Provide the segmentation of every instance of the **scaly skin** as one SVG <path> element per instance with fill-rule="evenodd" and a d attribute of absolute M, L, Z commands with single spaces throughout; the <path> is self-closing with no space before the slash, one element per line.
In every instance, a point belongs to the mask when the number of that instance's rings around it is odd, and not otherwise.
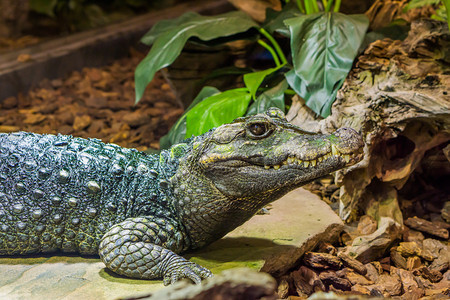
<path fill-rule="evenodd" d="M 331 135 L 322 135 L 306 132 L 288 123 L 280 109 L 270 109 L 266 113 L 239 119 L 177 145 L 157 156 L 150 156 L 132 149 L 126 149 L 94 139 L 89 140 L 67 136 L 42 135 L 27 133 L 0 134 L 0 255 L 47 253 L 58 251 L 100 255 L 106 266 L 115 272 L 129 277 L 146 279 L 163 278 L 166 285 L 184 277 L 190 278 L 198 284 L 202 278 L 212 276 L 210 271 L 177 255 L 187 250 L 198 248 L 215 241 L 246 221 L 265 205 L 279 198 L 291 190 L 315 179 L 359 161 L 363 144 L 360 136 L 353 129 L 340 129 Z"/>

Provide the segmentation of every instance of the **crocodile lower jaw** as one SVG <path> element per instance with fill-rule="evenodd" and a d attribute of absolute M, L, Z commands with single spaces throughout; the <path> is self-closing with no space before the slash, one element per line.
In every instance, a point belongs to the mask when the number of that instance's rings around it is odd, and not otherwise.
<path fill-rule="evenodd" d="M 276 170 L 280 169 L 282 165 L 304 167 L 302 168 L 314 167 L 331 158 L 341 158 L 345 161 L 346 165 L 350 165 L 356 163 L 360 161 L 362 157 L 362 152 L 355 153 L 351 153 L 347 154 L 341 153 L 334 147 L 332 147 L 332 151 L 328 153 L 311 160 L 303 160 L 294 156 L 289 156 L 283 161 L 279 164 L 273 165 L 264 165 L 264 169 L 272 169 L 272 168 Z"/>

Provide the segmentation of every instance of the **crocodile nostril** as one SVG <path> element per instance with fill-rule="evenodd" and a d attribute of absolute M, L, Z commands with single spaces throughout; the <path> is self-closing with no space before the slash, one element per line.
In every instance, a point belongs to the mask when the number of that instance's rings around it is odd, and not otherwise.
<path fill-rule="evenodd" d="M 337 130 L 336 131 L 334 134 L 335 136 L 342 137 L 350 136 L 355 135 L 359 135 L 354 129 L 350 128 L 341 128 Z"/>
<path fill-rule="evenodd" d="M 340 142 L 338 146 L 338 147 L 343 146 L 343 147 L 353 149 L 349 151 L 353 151 L 356 150 L 364 145 L 364 143 L 362 137 L 358 132 L 351 128 L 341 128 L 337 130 L 336 130 L 333 135 L 340 138 Z"/>
<path fill-rule="evenodd" d="M 359 139 L 357 140 L 362 140 L 361 135 L 355 130 L 351 128 L 341 128 L 337 130 L 336 130 L 334 134 L 336 136 L 341 138 L 345 140 L 350 139 L 355 139 L 353 140 Z"/>

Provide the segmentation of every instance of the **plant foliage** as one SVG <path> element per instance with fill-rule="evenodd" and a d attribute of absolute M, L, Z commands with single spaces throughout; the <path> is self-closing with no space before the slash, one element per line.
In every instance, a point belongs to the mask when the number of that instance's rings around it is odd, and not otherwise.
<path fill-rule="evenodd" d="M 165 149 L 169 148 L 170 146 L 179 142 L 185 139 L 186 133 L 186 117 L 189 111 L 194 107 L 200 102 L 205 99 L 221 92 L 215 87 L 205 86 L 200 92 L 183 114 L 172 127 L 169 133 L 160 139 L 160 148 Z"/>
<path fill-rule="evenodd" d="M 142 43 L 152 44 L 152 48 L 146 57 L 140 63 L 136 69 L 135 76 L 136 102 L 138 102 L 142 96 L 146 87 L 153 78 L 157 71 L 173 63 L 180 53 L 188 39 L 192 37 L 196 37 L 203 41 L 207 41 L 225 36 L 229 36 L 249 30 L 250 28 L 258 26 L 252 19 L 242 12 L 232 12 L 215 16 L 201 16 L 193 12 L 189 12 L 178 19 L 167 21 L 163 21 L 159 23 L 143 37 Z"/>
<path fill-rule="evenodd" d="M 297 37 L 291 39 L 291 50 L 294 69 L 287 73 L 286 77 L 290 85 L 300 96 L 306 100 L 306 105 L 322 116 L 328 116 L 337 91 L 341 86 L 351 68 L 359 47 L 364 38 L 368 25 L 368 19 L 362 15 L 347 16 L 339 13 L 321 12 L 310 15 L 306 15 L 286 20 L 285 23 L 288 27 L 292 37 Z"/>
<path fill-rule="evenodd" d="M 243 38 L 256 41 L 272 56 L 275 66 L 264 70 L 255 70 L 243 75 L 245 87 L 212 94 L 207 97 L 204 89 L 202 96 L 197 98 L 164 139 L 168 144 L 178 142 L 183 138 L 201 134 L 210 129 L 244 115 L 262 112 L 269 107 L 274 106 L 284 110 L 286 93 L 297 93 L 306 100 L 306 104 L 314 111 L 324 117 L 328 116 L 336 94 L 352 65 L 353 61 L 362 42 L 368 26 L 368 19 L 363 15 L 353 15 L 349 16 L 338 13 L 340 1 L 322 0 L 323 10 L 319 9 L 316 0 L 290 1 L 278 12 L 268 9 L 265 22 L 260 26 L 243 12 L 234 12 L 213 16 L 202 16 L 191 12 L 173 20 L 165 20 L 158 23 L 142 38 L 142 42 L 152 46 L 149 52 L 136 69 L 135 76 L 136 102 L 140 100 L 146 87 L 157 71 L 171 64 L 179 55 L 188 40 L 206 44 L 208 41 L 225 42 Z M 290 38 L 290 49 L 282 49 L 273 34 L 281 34 L 281 38 Z M 289 53 L 292 61 L 287 60 L 285 53 Z"/>
<path fill-rule="evenodd" d="M 450 16 L 450 0 L 411 0 L 404 8 L 405 12 L 411 9 L 424 7 L 425 6 L 430 6 L 437 7 L 435 14 L 432 15 L 431 18 L 441 21 L 447 22 L 450 30 L 450 22 L 449 24 Z"/>

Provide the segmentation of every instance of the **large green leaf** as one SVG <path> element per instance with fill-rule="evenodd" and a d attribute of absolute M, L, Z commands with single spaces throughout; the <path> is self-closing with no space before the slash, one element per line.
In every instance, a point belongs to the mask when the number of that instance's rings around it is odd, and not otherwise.
<path fill-rule="evenodd" d="M 141 42 L 146 45 L 152 45 L 156 38 L 157 38 L 165 33 L 170 30 L 175 29 L 184 24 L 191 21 L 196 20 L 199 16 L 199 14 L 194 12 L 188 12 L 175 19 L 162 20 L 153 25 L 151 29 L 141 38 Z"/>
<path fill-rule="evenodd" d="M 307 105 L 314 111 L 324 117 L 330 114 L 331 106 L 339 89 L 351 68 L 359 47 L 362 42 L 369 23 L 367 17 L 363 15 L 346 15 L 338 13 L 320 13 L 302 16 L 286 20 L 285 24 L 289 27 L 291 34 L 291 47 L 294 69 L 286 74 L 289 85 L 305 100 Z"/>
<path fill-rule="evenodd" d="M 235 119 L 244 115 L 251 100 L 251 96 L 247 89 L 241 89 L 235 89 L 226 91 L 212 96 L 200 102 L 187 113 L 186 124 L 187 127 L 186 132 L 186 138 L 190 137 L 193 135 L 201 135 L 210 129 L 232 121 Z"/>
<path fill-rule="evenodd" d="M 285 5 L 281 11 L 276 11 L 270 8 L 266 10 L 266 18 L 265 22 L 261 25 L 265 30 L 272 34 L 275 32 L 277 32 L 286 37 L 290 37 L 290 33 L 288 27 L 284 23 L 285 20 L 296 17 L 304 15 L 299 10 L 294 0 Z"/>
<path fill-rule="evenodd" d="M 287 81 L 283 80 L 274 87 L 262 93 L 257 98 L 249 107 L 246 115 L 252 115 L 260 113 L 264 113 L 268 108 L 272 107 L 276 107 L 285 112 L 285 108 L 284 93 L 288 86 Z"/>
<path fill-rule="evenodd" d="M 252 97 L 252 99 L 255 99 L 255 96 L 257 91 L 261 84 L 267 76 L 275 72 L 285 65 L 281 65 L 276 67 L 267 69 L 261 71 L 249 73 L 245 74 L 243 77 L 244 82 L 250 93 Z"/>
<path fill-rule="evenodd" d="M 146 38 L 146 42 L 153 42 L 153 46 L 145 58 L 140 62 L 135 71 L 135 80 L 136 102 L 140 100 L 148 83 L 153 79 L 155 73 L 159 70 L 171 64 L 179 55 L 187 40 L 193 36 L 205 41 L 211 40 L 220 37 L 229 36 L 246 31 L 253 27 L 259 26 L 249 17 L 245 13 L 237 11 L 215 16 L 203 16 L 193 13 L 189 13 L 180 17 L 184 21 L 174 20 L 165 22 L 165 27 L 161 25 L 157 27 L 153 33 Z"/>
<path fill-rule="evenodd" d="M 187 109 L 186 109 L 184 113 L 177 121 L 172 127 L 168 133 L 160 139 L 160 149 L 167 149 L 174 144 L 179 143 L 185 139 L 186 135 L 186 114 L 197 104 L 203 100 L 221 92 L 217 88 L 209 86 L 202 87 L 202 89 Z"/>

